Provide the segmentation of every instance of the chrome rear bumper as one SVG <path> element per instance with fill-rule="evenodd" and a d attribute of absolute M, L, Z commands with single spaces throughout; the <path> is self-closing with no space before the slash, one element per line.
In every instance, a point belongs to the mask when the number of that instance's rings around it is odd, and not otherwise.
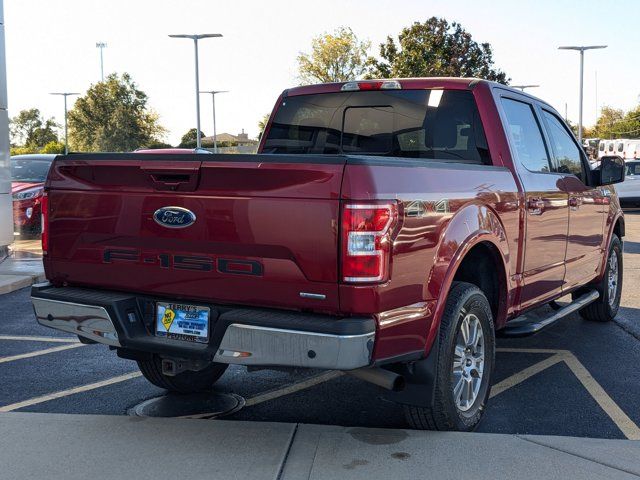
<path fill-rule="evenodd" d="M 32 296 L 32 301 L 37 321 L 41 325 L 77 335 L 96 342 L 116 347 L 120 346 L 117 332 L 111 318 L 105 308 L 100 306 L 86 305 L 56 300 L 37 298 Z"/>
<path fill-rule="evenodd" d="M 349 370 L 369 365 L 375 333 L 356 335 L 337 335 L 237 324 L 231 324 L 227 328 L 215 358 L 215 362 L 251 365 L 273 365 L 344 370 Z"/>
<path fill-rule="evenodd" d="M 257 315 L 249 325 L 232 320 L 218 336 L 219 345 L 195 345 L 185 342 L 163 339 L 147 334 L 130 339 L 117 332 L 126 332 L 128 326 L 119 318 L 110 314 L 111 307 L 92 305 L 57 299 L 44 298 L 35 288 L 32 292 L 32 300 L 37 320 L 41 325 L 77 335 L 110 346 L 150 352 L 162 355 L 189 358 L 194 355 L 206 356 L 215 362 L 231 364 L 300 367 L 324 369 L 350 370 L 370 365 L 375 337 L 375 326 L 367 326 L 364 332 L 353 334 L 337 334 L 324 332 L 282 328 L 257 324 L 263 316 Z M 224 313 L 212 328 L 224 328 Z M 292 312 L 283 312 L 282 317 L 291 317 Z M 272 317 L 278 317 L 277 311 L 269 311 Z M 245 317 L 251 316 L 251 311 L 243 311 Z M 325 319 L 317 325 L 328 325 Z M 216 341 L 216 334 L 211 334 L 212 341 Z M 227 312 L 227 316 L 234 312 Z"/>

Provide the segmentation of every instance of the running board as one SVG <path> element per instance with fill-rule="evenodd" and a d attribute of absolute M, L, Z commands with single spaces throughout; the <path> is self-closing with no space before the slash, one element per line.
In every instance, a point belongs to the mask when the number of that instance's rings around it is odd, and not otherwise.
<path fill-rule="evenodd" d="M 531 335 L 556 322 L 566 316 L 574 312 L 583 308 L 599 298 L 599 292 L 593 290 L 581 296 L 571 303 L 561 308 L 548 317 L 543 319 L 532 319 L 528 318 L 524 315 L 513 320 L 507 323 L 506 327 L 500 332 L 503 336 L 512 337 L 519 337 Z"/>

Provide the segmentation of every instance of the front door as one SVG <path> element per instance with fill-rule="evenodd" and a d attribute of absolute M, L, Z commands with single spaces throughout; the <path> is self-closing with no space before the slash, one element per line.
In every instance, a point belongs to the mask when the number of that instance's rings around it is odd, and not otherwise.
<path fill-rule="evenodd" d="M 569 289 L 588 282 L 596 276 L 603 257 L 603 233 L 605 214 L 609 207 L 609 196 L 604 195 L 605 189 L 589 186 L 589 172 L 583 150 L 577 144 L 563 122 L 553 113 L 543 109 L 542 114 L 554 158 L 555 169 L 564 176 L 562 189 L 568 194 L 569 212 L 569 223 L 568 240 L 565 260 L 566 266 L 564 288 Z"/>
<path fill-rule="evenodd" d="M 521 296 L 521 308 L 524 309 L 558 295 L 561 291 L 565 273 L 565 255 L 569 217 L 568 210 L 568 195 L 563 186 L 564 175 L 553 171 L 550 154 L 545 143 L 540 123 L 533 106 L 529 103 L 511 98 L 503 97 L 502 103 L 507 123 L 507 131 L 519 177 L 525 191 L 525 212 L 526 232 L 524 246 L 524 260 L 522 271 L 524 284 Z"/>

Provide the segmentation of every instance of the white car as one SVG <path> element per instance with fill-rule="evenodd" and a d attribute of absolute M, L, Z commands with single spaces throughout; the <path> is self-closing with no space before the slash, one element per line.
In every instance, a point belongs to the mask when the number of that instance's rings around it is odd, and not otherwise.
<path fill-rule="evenodd" d="M 624 182 L 615 185 L 616 190 L 622 206 L 640 205 L 640 161 L 626 161 L 626 174 Z"/>

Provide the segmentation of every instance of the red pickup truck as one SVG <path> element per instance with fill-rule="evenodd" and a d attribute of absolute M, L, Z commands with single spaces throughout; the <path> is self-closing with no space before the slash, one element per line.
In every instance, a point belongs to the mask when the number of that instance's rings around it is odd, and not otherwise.
<path fill-rule="evenodd" d="M 56 157 L 47 180 L 43 202 L 43 251 L 47 283 L 33 286 L 32 297 L 38 322 L 114 348 L 121 357 L 136 360 L 144 376 L 155 385 L 179 392 L 208 390 L 230 364 L 342 370 L 387 389 L 389 397 L 404 405 L 409 423 L 416 428 L 471 430 L 479 423 L 489 397 L 497 331 L 512 335 L 528 335 L 578 309 L 587 320 L 609 321 L 617 314 L 622 286 L 622 242 L 625 222 L 612 184 L 623 180 L 624 161 L 606 156 L 597 170 L 591 170 L 585 154 L 557 112 L 541 100 L 502 85 L 481 80 L 432 78 L 349 82 L 299 87 L 281 93 L 255 155 L 139 154 L 75 154 Z M 542 320 L 532 321 L 522 314 L 571 293 L 574 300 Z"/>

